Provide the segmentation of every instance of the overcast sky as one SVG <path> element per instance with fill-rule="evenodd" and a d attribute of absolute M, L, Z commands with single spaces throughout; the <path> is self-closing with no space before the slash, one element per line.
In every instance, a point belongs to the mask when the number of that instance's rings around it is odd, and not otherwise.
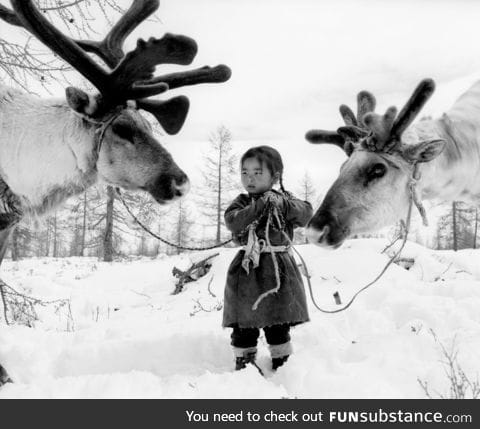
<path fill-rule="evenodd" d="M 338 106 L 342 103 L 353 105 L 358 90 L 369 89 L 376 95 L 380 112 L 393 103 L 400 107 L 420 80 L 429 76 L 436 81 L 438 89 L 424 110 L 424 115 L 437 115 L 448 109 L 455 99 L 476 80 L 480 78 L 480 2 L 470 0 L 222 0 L 162 0 L 158 15 L 161 21 L 144 23 L 128 41 L 128 46 L 133 46 L 137 35 L 161 37 L 164 32 L 184 34 L 195 38 L 199 46 L 199 53 L 191 68 L 222 63 L 229 65 L 234 73 L 226 84 L 200 86 L 180 89 L 174 92 L 188 95 L 191 101 L 191 109 L 184 128 L 177 136 L 166 136 L 161 139 L 190 175 L 196 179 L 201 168 L 200 156 L 208 147 L 205 142 L 209 133 L 222 123 L 232 131 L 239 154 L 251 145 L 270 144 L 278 148 L 285 158 L 287 187 L 295 190 L 301 177 L 307 170 L 314 179 L 319 193 L 323 193 L 335 177 L 345 156 L 336 148 L 309 145 L 303 138 L 309 128 L 336 129 L 340 124 Z M 3 21 L 0 25 L 0 36 L 6 38 L 15 33 Z M 172 71 L 173 67 L 162 67 L 158 72 Z M 128 5 L 129 1 L 121 0 L 121 4 Z"/>

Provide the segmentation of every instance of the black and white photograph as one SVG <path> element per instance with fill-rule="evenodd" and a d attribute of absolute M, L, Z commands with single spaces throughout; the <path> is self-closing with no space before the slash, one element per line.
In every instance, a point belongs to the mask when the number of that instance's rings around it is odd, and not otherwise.
<path fill-rule="evenodd" d="M 0 0 L 0 399 L 480 399 L 480 1 L 465 0 Z"/>

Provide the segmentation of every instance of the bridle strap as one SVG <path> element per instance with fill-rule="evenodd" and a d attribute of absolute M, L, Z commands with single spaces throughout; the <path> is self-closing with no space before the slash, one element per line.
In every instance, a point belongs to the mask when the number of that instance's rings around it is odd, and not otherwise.
<path fill-rule="evenodd" d="M 95 131 L 96 139 L 96 146 L 94 150 L 94 152 L 96 156 L 96 160 L 98 160 L 105 134 L 106 130 L 110 127 L 113 122 L 120 114 L 121 113 L 117 112 L 116 113 L 110 116 L 107 120 L 100 122 L 97 123 L 98 127 Z"/>
<path fill-rule="evenodd" d="M 96 126 L 95 133 L 95 144 L 94 153 L 97 161 L 100 153 L 106 130 L 110 127 L 114 120 L 126 109 L 137 109 L 137 104 L 135 100 L 126 100 L 126 106 L 117 106 L 113 113 L 105 119 L 98 121 L 92 118 L 85 114 L 76 111 L 72 109 L 72 113 L 76 116 L 87 122 Z"/>

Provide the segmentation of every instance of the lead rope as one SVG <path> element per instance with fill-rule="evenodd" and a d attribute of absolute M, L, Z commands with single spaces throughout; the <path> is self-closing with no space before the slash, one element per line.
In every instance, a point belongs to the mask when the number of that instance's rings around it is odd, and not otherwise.
<path fill-rule="evenodd" d="M 311 299 L 314 306 L 320 311 L 324 313 L 332 314 L 341 312 L 350 307 L 360 293 L 369 288 L 381 278 L 392 263 L 395 261 L 402 251 L 406 243 L 409 231 L 413 204 L 415 204 L 422 218 L 424 226 L 428 224 L 425 210 L 418 195 L 416 188 L 416 185 L 420 177 L 417 164 L 415 162 L 412 175 L 408 185 L 410 194 L 409 204 L 405 223 L 404 224 L 404 236 L 400 248 L 390 259 L 379 274 L 369 283 L 356 292 L 347 304 L 340 309 L 332 310 L 326 310 L 320 307 L 316 302 L 314 297 L 310 278 L 311 278 L 305 261 L 301 255 L 295 247 L 286 233 L 282 231 L 291 246 L 300 259 L 304 267 Z"/>
<path fill-rule="evenodd" d="M 234 239 L 230 239 L 216 245 L 204 247 L 194 247 L 182 246 L 178 244 L 173 243 L 161 237 L 153 232 L 142 223 L 132 212 L 126 203 L 119 189 L 120 188 L 114 188 L 120 200 L 127 211 L 130 215 L 141 228 L 149 234 L 163 243 L 176 248 L 184 250 L 197 251 L 205 250 L 209 250 L 224 246 L 224 245 L 229 243 Z"/>

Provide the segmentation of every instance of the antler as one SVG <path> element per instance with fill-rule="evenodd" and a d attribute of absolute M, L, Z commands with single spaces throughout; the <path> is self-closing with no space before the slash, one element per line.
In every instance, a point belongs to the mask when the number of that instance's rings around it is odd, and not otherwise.
<path fill-rule="evenodd" d="M 357 118 L 349 107 L 345 105 L 340 105 L 340 112 L 346 126 L 338 128 L 337 132 L 318 130 L 311 130 L 306 135 L 306 139 L 312 143 L 333 143 L 343 148 L 349 156 L 353 150 L 354 145 L 360 142 L 365 149 L 375 151 L 390 152 L 400 147 L 402 134 L 414 120 L 434 91 L 435 85 L 433 79 L 424 79 L 420 83 L 397 117 L 397 109 L 393 106 L 387 109 L 384 115 L 380 115 L 374 112 L 376 103 L 373 95 L 366 91 L 360 92 L 357 97 Z"/>
<path fill-rule="evenodd" d="M 232 73 L 227 66 L 221 65 L 214 68 L 205 67 L 187 72 L 171 74 L 154 78 L 155 67 L 160 64 L 173 64 L 186 65 L 192 62 L 197 52 L 197 46 L 194 40 L 188 37 L 166 33 L 161 39 L 152 38 L 147 41 L 139 39 L 135 49 L 125 55 L 123 51 L 123 44 L 126 38 L 138 25 L 155 11 L 159 5 L 159 0 L 134 0 L 131 6 L 102 41 L 75 41 L 62 33 L 46 20 L 30 0 L 11 0 L 14 12 L 0 5 L 0 18 L 11 24 L 23 26 L 53 51 L 74 67 L 100 91 L 104 105 L 111 106 L 120 105 L 129 99 L 138 100 L 137 106 L 153 113 L 168 133 L 178 132 L 188 112 L 188 99 L 184 97 L 176 97 L 166 102 L 145 100 L 145 98 L 164 92 L 170 88 L 168 82 L 172 82 L 172 88 L 200 83 L 216 83 L 227 81 Z M 87 51 L 96 54 L 113 70 L 108 73 L 87 55 Z"/>
<path fill-rule="evenodd" d="M 337 131 L 311 130 L 305 134 L 305 138 L 311 143 L 318 144 L 325 143 L 334 144 L 344 149 L 348 156 L 353 150 L 353 145 L 357 143 L 359 140 L 368 135 L 368 131 L 365 126 L 364 121 L 364 116 L 368 113 L 374 111 L 376 104 L 375 96 L 367 91 L 360 91 L 357 96 L 357 117 L 347 105 L 342 104 L 339 109 L 346 126 L 339 127 Z"/>
<path fill-rule="evenodd" d="M 420 111 L 432 95 L 435 89 L 435 82 L 431 79 L 424 79 L 419 84 L 412 95 L 398 115 L 392 127 L 391 136 L 399 140 L 406 129 L 413 121 L 419 113 Z"/>
<path fill-rule="evenodd" d="M 4 6 L 0 4 L 0 18 L 2 19 L 11 25 L 20 26 L 22 26 L 22 24 L 14 12 Z"/>
<path fill-rule="evenodd" d="M 393 106 L 389 108 L 383 116 L 377 114 L 372 112 L 364 116 L 364 120 L 365 124 L 370 131 L 370 135 L 365 140 L 364 142 L 368 150 L 390 152 L 400 147 L 402 134 L 414 120 L 433 93 L 435 88 L 434 80 L 430 79 L 424 79 L 419 84 L 397 117 L 397 109 Z"/>
<path fill-rule="evenodd" d="M 105 38 L 101 41 L 80 40 L 76 43 L 86 51 L 94 53 L 104 60 L 109 67 L 114 68 L 124 56 L 123 46 L 124 42 L 130 33 L 142 22 L 155 12 L 159 6 L 159 0 L 136 0 L 119 20 L 111 29 Z"/>

